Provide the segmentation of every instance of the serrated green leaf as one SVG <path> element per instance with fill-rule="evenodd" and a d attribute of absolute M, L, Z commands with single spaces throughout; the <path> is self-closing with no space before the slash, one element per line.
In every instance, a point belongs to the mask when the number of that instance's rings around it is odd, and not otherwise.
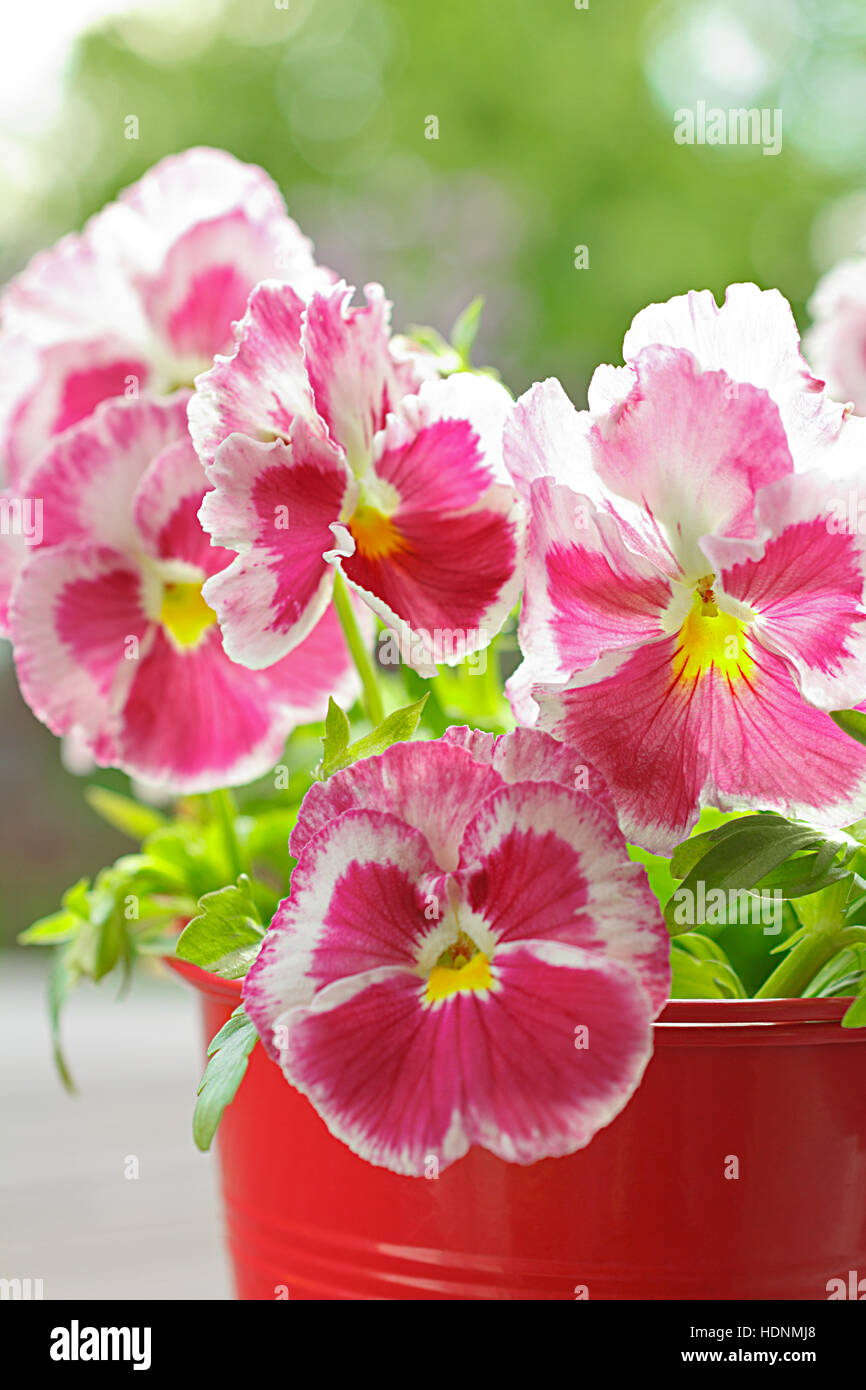
<path fill-rule="evenodd" d="M 411 739 L 418 726 L 428 697 L 426 693 L 419 700 L 390 714 L 368 734 L 350 745 L 334 760 L 329 765 L 323 761 L 317 774 L 323 779 L 363 759 L 383 752 L 395 743 Z"/>
<path fill-rule="evenodd" d="M 249 1057 L 258 1039 L 254 1026 L 240 1005 L 213 1039 L 207 1049 L 209 1060 L 197 1093 L 198 1097 L 193 1118 L 193 1133 L 196 1145 L 204 1151 L 209 1148 L 226 1106 L 232 1101 L 247 1069 Z"/>
<path fill-rule="evenodd" d="M 394 711 L 389 715 L 367 735 L 353 743 L 346 751 L 348 759 L 347 765 L 382 752 L 397 742 L 410 740 L 416 731 L 428 698 L 426 692 L 418 701 Z"/>
<path fill-rule="evenodd" d="M 237 979 L 245 975 L 258 954 L 264 934 L 249 878 L 242 874 L 237 884 L 203 895 L 198 904 L 200 911 L 186 926 L 177 942 L 176 955 L 222 978 Z"/>
<path fill-rule="evenodd" d="M 166 823 L 165 817 L 153 807 L 145 806 L 133 799 L 99 786 L 89 786 L 84 793 L 85 799 L 94 811 L 106 822 L 133 840 L 142 841 L 155 830 Z"/>

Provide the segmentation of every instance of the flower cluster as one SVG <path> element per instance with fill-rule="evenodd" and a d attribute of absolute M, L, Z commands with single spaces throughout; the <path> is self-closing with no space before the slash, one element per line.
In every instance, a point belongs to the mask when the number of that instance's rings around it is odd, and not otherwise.
<path fill-rule="evenodd" d="M 55 733 L 72 735 L 96 760 L 173 791 L 200 791 L 248 781 L 273 767 L 293 726 L 323 716 L 331 692 L 351 699 L 357 684 L 335 617 L 326 613 L 295 655 L 258 674 L 231 662 L 201 587 L 233 558 L 211 545 L 197 518 L 208 482 L 190 441 L 186 417 L 192 377 L 232 342 L 232 325 L 259 279 L 280 272 L 306 293 L 334 277 L 315 266 L 310 245 L 287 215 L 279 193 L 264 173 L 216 150 L 198 149 L 165 160 L 87 225 L 32 262 L 5 290 L 1 302 L 2 455 L 6 470 L 5 518 L 39 514 L 28 536 L 9 523 L 0 537 L 0 618 L 11 637 L 22 692 L 33 710 Z"/>
<path fill-rule="evenodd" d="M 653 1023 L 670 990 L 669 939 L 643 869 L 628 858 L 624 834 L 645 850 L 668 854 L 693 828 L 703 807 L 772 811 L 835 827 L 860 817 L 866 785 L 866 752 L 830 715 L 866 707 L 866 617 L 860 500 L 866 480 L 866 421 L 832 398 L 804 361 L 791 310 L 779 293 L 735 284 L 720 309 L 709 292 L 691 293 L 639 312 L 624 340 L 624 366 L 599 366 L 580 412 L 555 379 L 536 384 L 516 402 L 492 374 L 472 370 L 465 352 L 441 353 L 393 333 L 383 288 L 356 290 L 320 265 L 264 172 L 204 148 L 170 158 L 16 278 L 0 298 L 0 611 L 26 701 L 54 732 L 76 738 L 96 760 L 178 794 L 248 783 L 275 765 L 294 726 L 326 718 L 326 756 L 296 815 L 293 882 L 261 944 L 256 906 L 279 895 L 237 873 L 208 960 L 237 962 L 260 945 L 244 986 L 244 1007 L 269 1053 L 340 1138 L 369 1160 L 409 1175 L 454 1162 L 474 1143 L 519 1164 L 578 1150 L 628 1102 L 651 1056 Z M 519 603 L 520 664 L 506 687 L 519 730 L 502 735 L 461 727 L 413 744 L 418 704 L 382 720 L 371 636 L 383 624 L 415 681 L 485 651 Z M 836 390 L 865 412 L 863 277 L 844 267 L 817 295 L 811 349 Z M 373 730 L 353 746 L 343 710 L 361 691 Z M 503 728 L 501 690 L 487 724 Z"/>

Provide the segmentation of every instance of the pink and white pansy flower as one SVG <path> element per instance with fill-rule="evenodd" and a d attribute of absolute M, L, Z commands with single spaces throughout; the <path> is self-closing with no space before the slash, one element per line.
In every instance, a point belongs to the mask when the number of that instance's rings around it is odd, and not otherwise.
<path fill-rule="evenodd" d="M 194 148 L 162 160 L 89 221 L 81 233 L 66 236 L 51 249 L 41 253 L 6 286 L 0 298 L 0 448 L 9 487 L 20 488 L 52 437 L 90 414 L 101 399 L 145 393 L 168 394 L 211 365 L 214 354 L 231 347 L 233 322 L 241 317 L 255 283 L 276 273 L 303 294 L 333 277 L 315 266 L 311 245 L 288 216 L 279 191 L 262 169 L 243 164 L 221 149 Z"/>
<path fill-rule="evenodd" d="M 313 787 L 304 803 L 290 846 L 297 859 L 290 898 L 281 904 L 244 986 L 244 1004 L 266 1047 L 292 1084 L 307 1095 L 334 1135 L 367 1160 L 403 1174 L 420 1175 L 433 1157 L 441 1170 L 479 1144 L 505 1160 L 524 1164 L 578 1150 L 619 1113 L 638 1086 L 652 1050 L 652 1021 L 666 999 L 669 983 L 669 940 L 642 869 L 631 861 L 597 775 L 545 734 L 525 729 L 500 738 L 454 728 L 439 742 L 400 744 Z"/>
<path fill-rule="evenodd" d="M 203 582 L 227 564 L 231 556 L 211 546 L 196 517 L 207 483 L 186 429 L 187 391 L 164 399 L 104 402 L 91 418 L 63 433 L 31 478 L 31 490 L 42 502 L 42 542 L 30 549 L 12 589 L 9 625 L 21 691 L 34 713 L 57 734 L 70 735 L 101 764 L 116 766 L 145 782 L 177 792 L 199 792 L 248 781 L 270 769 L 280 757 L 287 734 L 297 724 L 323 717 L 331 691 L 347 701 L 355 697 L 356 681 L 336 618 L 328 614 L 293 655 L 261 674 L 233 664 L 224 651 L 214 614 L 202 597 Z"/>
<path fill-rule="evenodd" d="M 859 704 L 866 694 L 863 535 L 849 522 L 846 498 L 866 483 L 866 425 L 832 413 L 807 381 L 802 403 L 774 383 L 773 391 L 699 360 L 691 326 L 686 346 L 643 344 L 628 369 L 601 368 L 609 385 L 612 371 L 627 372 L 627 394 L 591 389 L 590 400 L 609 402 L 602 413 L 576 412 L 557 381 L 534 387 L 519 402 L 506 430 L 505 457 L 532 513 L 520 637 L 525 660 L 509 687 L 518 715 L 581 749 L 606 777 L 626 836 L 654 851 L 667 852 L 692 829 L 702 806 L 766 808 L 836 826 L 861 815 L 866 781 L 866 752 L 840 731 L 826 712 Z M 790 344 L 778 341 L 778 304 L 755 293 L 748 296 L 756 318 L 738 325 L 749 351 L 788 361 Z"/>
<path fill-rule="evenodd" d="M 213 487 L 202 508 L 202 523 L 216 543 L 238 551 L 238 559 L 206 586 L 232 658 L 255 668 L 268 666 L 303 640 L 330 602 L 337 569 L 399 640 L 402 658 L 424 674 L 432 674 L 438 662 L 454 663 L 489 644 L 519 593 L 522 515 L 501 457 L 502 428 L 512 402 L 505 389 L 489 378 L 463 372 L 441 381 L 431 359 L 407 353 L 389 333 L 390 308 L 379 286 L 366 286 L 366 303 L 352 307 L 352 290 L 342 283 L 314 292 L 306 303 L 289 285 L 270 282 L 256 287 L 238 331 L 236 351 L 198 379 L 190 410 L 190 430 Z"/>

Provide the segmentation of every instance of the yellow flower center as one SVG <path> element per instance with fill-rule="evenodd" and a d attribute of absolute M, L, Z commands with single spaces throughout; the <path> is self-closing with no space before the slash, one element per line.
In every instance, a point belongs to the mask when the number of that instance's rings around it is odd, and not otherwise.
<path fill-rule="evenodd" d="M 177 582 L 165 584 L 160 612 L 160 620 L 180 648 L 191 648 L 198 644 L 204 634 L 217 620 L 216 613 L 206 603 L 201 592 L 201 582 Z"/>
<path fill-rule="evenodd" d="M 494 984 L 488 956 L 478 948 L 473 940 L 463 931 L 459 929 L 457 937 L 440 955 L 429 975 L 425 995 L 425 1002 L 430 1003 L 443 999 L 462 991 L 484 990 L 493 988 Z"/>
<path fill-rule="evenodd" d="M 679 679 L 693 680 L 714 670 L 727 679 L 738 679 L 749 675 L 754 664 L 746 645 L 746 626 L 740 619 L 718 607 L 713 588 L 714 576 L 708 575 L 697 582 L 693 603 L 680 631 L 680 643 L 674 658 L 676 673 Z"/>
<path fill-rule="evenodd" d="M 407 549 L 406 541 L 390 517 L 379 509 L 366 503 L 359 503 L 348 523 L 348 527 L 355 541 L 358 553 L 367 560 L 374 561 L 388 558 Z"/>

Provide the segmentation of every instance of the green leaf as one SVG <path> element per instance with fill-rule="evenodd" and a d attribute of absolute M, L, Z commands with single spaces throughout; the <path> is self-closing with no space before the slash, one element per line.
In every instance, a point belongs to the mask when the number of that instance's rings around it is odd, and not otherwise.
<path fill-rule="evenodd" d="M 63 1007 L 77 984 L 80 973 L 68 948 L 57 953 L 48 981 L 48 1004 L 53 1058 L 62 1083 L 67 1090 L 74 1093 L 76 1088 L 66 1063 L 62 1048 L 60 1032 L 60 1019 Z"/>
<path fill-rule="evenodd" d="M 848 1028 L 857 1028 L 866 1027 L 866 990 L 853 1001 L 842 1020 L 842 1026 Z"/>
<path fill-rule="evenodd" d="M 421 699 L 390 714 L 367 735 L 346 747 L 343 752 L 329 762 L 323 761 L 318 771 L 319 778 L 323 780 L 337 771 L 342 770 L 360 760 L 381 753 L 397 742 L 411 739 L 419 724 L 427 698 L 427 693 Z"/>
<path fill-rule="evenodd" d="M 858 710 L 852 709 L 832 712 L 831 717 L 842 730 L 862 745 L 866 745 L 866 714 Z"/>
<path fill-rule="evenodd" d="M 691 932 L 677 937 L 672 945 L 671 956 L 672 977 L 671 997 L 680 999 L 693 998 L 747 998 L 743 984 L 722 950 L 716 943 L 698 933 Z"/>
<path fill-rule="evenodd" d="M 756 892 L 774 892 L 778 890 L 785 899 L 805 897 L 847 877 L 845 870 L 832 862 L 840 846 L 829 843 L 816 852 L 799 855 L 782 863 L 754 885 Z"/>
<path fill-rule="evenodd" d="M 98 982 L 114 969 L 122 955 L 126 953 L 126 944 L 125 933 L 119 911 L 115 907 L 96 928 L 96 940 L 93 961 L 92 978 Z"/>
<path fill-rule="evenodd" d="M 141 841 L 165 823 L 165 817 L 154 808 L 142 805 L 133 799 L 99 786 L 89 786 L 84 793 L 85 799 L 94 811 L 109 824 L 134 840 Z"/>
<path fill-rule="evenodd" d="M 682 923 L 676 920 L 677 910 L 689 901 L 681 895 L 688 892 L 696 902 L 698 885 L 702 883 L 707 894 L 713 890 L 751 890 L 776 868 L 798 852 L 821 845 L 824 839 L 811 828 L 796 825 L 775 816 L 755 816 L 741 819 L 709 834 L 717 839 L 692 867 L 665 906 L 664 915 L 672 934 L 683 932 L 700 923 L 694 921 Z"/>
<path fill-rule="evenodd" d="M 866 819 L 862 819 L 844 828 L 845 833 L 862 844 L 866 844 Z"/>
<path fill-rule="evenodd" d="M 196 1145 L 204 1151 L 209 1148 L 225 1108 L 233 1099 L 246 1071 L 250 1054 L 257 1041 L 256 1029 L 240 1005 L 212 1040 L 208 1048 L 209 1060 L 197 1092 L 198 1098 L 193 1117 L 193 1133 Z"/>
<path fill-rule="evenodd" d="M 864 965 L 866 965 L 866 947 L 862 944 L 851 949 L 847 948 L 840 951 L 827 962 L 817 973 L 802 992 L 802 997 L 830 997 L 858 993 L 864 985 Z"/>
<path fill-rule="evenodd" d="M 438 357 L 447 358 L 453 358 L 453 349 L 438 330 L 429 326 L 411 325 L 408 334 L 410 346 L 414 344 L 426 349 Z"/>
<path fill-rule="evenodd" d="M 148 836 L 144 849 L 148 857 L 158 869 L 168 890 L 191 895 L 197 899 L 226 881 L 218 827 L 210 827 L 210 838 L 197 827 L 187 824 L 168 824 Z"/>
<path fill-rule="evenodd" d="M 342 765 L 341 760 L 349 745 L 350 737 L 350 728 L 349 721 L 345 713 L 330 696 L 325 721 L 325 732 L 322 740 L 323 750 L 321 764 L 325 777 Z"/>
<path fill-rule="evenodd" d="M 188 923 L 177 942 L 176 953 L 180 958 L 188 961 L 211 973 L 230 979 L 242 978 L 246 974 L 259 951 L 264 933 L 249 878 L 241 874 L 238 883 L 204 895 L 199 902 L 200 913 Z"/>
<path fill-rule="evenodd" d="M 710 832 L 691 837 L 677 845 L 670 858 L 670 872 L 676 878 L 685 878 L 692 869 L 713 847 L 716 842 L 715 832 Z"/>
<path fill-rule="evenodd" d="M 471 367 L 471 355 L 480 325 L 481 316 L 484 305 L 484 296 L 478 296 L 460 313 L 452 328 L 450 336 L 452 346 L 459 356 L 462 364 L 467 369 Z"/>
<path fill-rule="evenodd" d="M 18 934 L 17 939 L 20 944 L 51 945 L 66 941 L 80 929 L 83 920 L 78 914 L 65 911 L 60 911 L 43 918 L 34 923 L 30 927 Z"/>
<path fill-rule="evenodd" d="M 80 879 L 63 894 L 61 901 L 63 908 L 84 919 L 88 919 L 90 911 L 89 902 L 90 879 L 85 877 Z"/>

